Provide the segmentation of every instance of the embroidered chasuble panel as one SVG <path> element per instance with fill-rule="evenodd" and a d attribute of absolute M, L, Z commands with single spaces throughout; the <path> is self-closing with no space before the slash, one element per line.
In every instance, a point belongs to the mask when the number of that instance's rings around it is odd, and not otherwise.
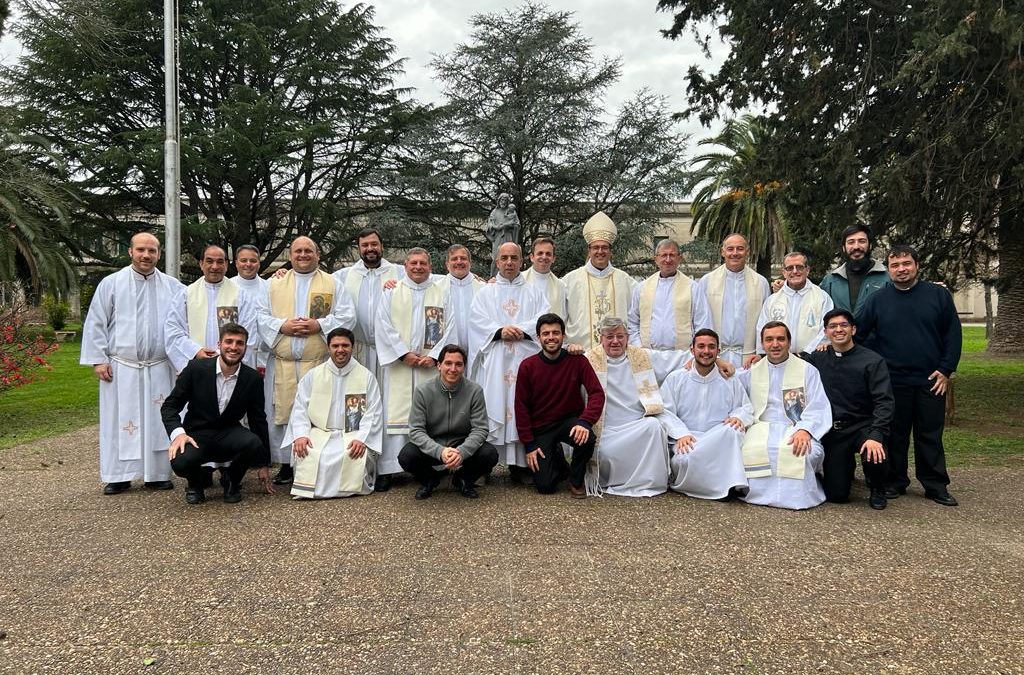
<path fill-rule="evenodd" d="M 367 410 L 366 393 L 348 394 L 345 397 L 345 402 L 344 429 L 345 433 L 349 433 L 360 430 L 361 421 Z"/>

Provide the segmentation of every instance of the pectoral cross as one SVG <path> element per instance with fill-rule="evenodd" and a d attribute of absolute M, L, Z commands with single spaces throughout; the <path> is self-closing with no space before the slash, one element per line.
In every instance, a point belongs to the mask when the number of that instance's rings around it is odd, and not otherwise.
<path fill-rule="evenodd" d="M 599 291 L 595 297 L 594 306 L 594 311 L 598 318 L 601 319 L 612 310 L 612 305 L 605 291 Z"/>
<path fill-rule="evenodd" d="M 520 306 L 518 302 L 512 298 L 510 298 L 503 303 L 502 303 L 501 307 L 509 317 L 515 317 L 518 313 Z"/>
<path fill-rule="evenodd" d="M 650 380 L 645 380 L 636 388 L 642 398 L 647 398 L 659 390 L 656 384 L 651 382 Z"/>
<path fill-rule="evenodd" d="M 517 376 L 512 370 L 507 370 L 503 376 L 503 380 L 508 387 L 515 383 Z"/>
<path fill-rule="evenodd" d="M 133 435 L 135 431 L 136 431 L 140 428 L 135 425 L 133 421 L 129 419 L 128 423 L 121 429 L 129 433 L 129 435 Z"/>

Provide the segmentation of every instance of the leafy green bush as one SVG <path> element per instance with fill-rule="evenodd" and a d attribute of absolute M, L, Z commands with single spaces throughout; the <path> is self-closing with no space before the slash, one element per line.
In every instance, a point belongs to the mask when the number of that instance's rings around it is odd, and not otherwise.
<path fill-rule="evenodd" d="M 63 330 L 66 325 L 68 317 L 70 313 L 70 308 L 67 302 L 48 294 L 43 298 L 42 307 L 47 317 L 48 322 L 55 332 Z"/>

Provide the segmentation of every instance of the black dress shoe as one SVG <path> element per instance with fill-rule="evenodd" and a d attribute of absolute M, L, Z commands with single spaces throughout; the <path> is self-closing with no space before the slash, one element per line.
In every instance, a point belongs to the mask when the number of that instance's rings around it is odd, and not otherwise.
<path fill-rule="evenodd" d="M 879 510 L 884 510 L 887 506 L 888 501 L 884 490 L 878 489 L 872 489 L 869 498 L 869 505 L 872 509 Z"/>
<path fill-rule="evenodd" d="M 187 487 L 185 494 L 185 499 L 187 504 L 194 505 L 205 502 L 205 494 L 203 490 L 190 487 Z"/>
<path fill-rule="evenodd" d="M 928 494 L 927 497 L 936 503 L 945 506 L 957 506 L 958 504 L 957 500 L 948 492 L 941 493 Z"/>
<path fill-rule="evenodd" d="M 441 482 L 438 480 L 434 480 L 420 486 L 415 493 L 415 499 L 422 500 L 429 498 Z"/>
<path fill-rule="evenodd" d="M 887 487 L 884 491 L 884 495 L 888 500 L 897 499 L 902 495 L 906 495 L 906 488 Z"/>
<path fill-rule="evenodd" d="M 224 488 L 223 499 L 224 503 L 239 503 L 242 499 L 240 489 L 240 485 L 231 481 L 226 476 L 222 478 L 221 483 Z"/>
<path fill-rule="evenodd" d="M 130 481 L 124 481 L 120 482 L 111 482 L 106 484 L 103 489 L 103 495 L 115 495 L 127 491 L 131 485 Z"/>
<path fill-rule="evenodd" d="M 174 487 L 173 482 L 169 480 L 163 481 L 149 481 L 144 483 L 144 488 L 152 490 L 172 490 Z"/>
<path fill-rule="evenodd" d="M 479 495 L 475 488 L 474 483 L 466 481 L 462 475 L 458 474 L 454 474 L 452 477 L 452 486 L 464 497 L 472 499 L 478 499 Z"/>
<path fill-rule="evenodd" d="M 294 474 L 292 466 L 290 465 L 283 464 L 271 482 L 275 485 L 285 485 L 293 482 Z"/>
<path fill-rule="evenodd" d="M 389 473 L 384 475 L 377 475 L 374 488 L 374 492 L 386 492 L 390 490 L 392 486 L 392 477 Z M 419 497 L 419 490 L 417 493 L 417 498 L 424 499 L 430 495 L 430 494 L 436 486 L 435 484 L 426 495 L 427 496 Z"/>

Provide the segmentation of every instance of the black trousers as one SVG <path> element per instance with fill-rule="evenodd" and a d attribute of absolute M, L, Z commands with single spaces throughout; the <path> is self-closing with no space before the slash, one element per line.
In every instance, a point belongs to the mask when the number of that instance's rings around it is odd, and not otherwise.
<path fill-rule="evenodd" d="M 867 440 L 868 420 L 841 429 L 834 429 L 823 436 L 822 443 L 824 448 L 823 475 L 822 484 L 828 502 L 844 503 L 848 501 L 851 485 L 855 476 L 856 458 L 863 444 Z M 868 486 L 875 489 L 885 489 L 888 478 L 888 455 L 880 462 L 870 462 L 861 454 L 861 463 Z"/>
<path fill-rule="evenodd" d="M 592 430 L 586 443 L 578 446 L 570 437 L 570 431 L 578 422 L 578 417 L 570 417 L 534 431 L 534 441 L 525 449 L 528 453 L 539 447 L 546 456 L 542 458 L 538 455 L 538 469 L 533 475 L 534 483 L 539 493 L 550 494 L 555 492 L 559 483 L 567 477 L 574 487 L 583 487 L 587 464 L 593 454 L 595 445 L 595 437 Z M 567 463 L 561 446 L 562 442 L 572 446 L 572 455 L 571 462 Z"/>
<path fill-rule="evenodd" d="M 264 450 L 260 439 L 251 431 L 241 426 L 237 426 L 215 433 L 188 434 L 196 441 L 198 448 L 186 443 L 184 451 L 178 454 L 171 462 L 171 467 L 175 474 L 187 480 L 190 488 L 203 489 L 203 464 L 209 462 L 231 462 L 230 466 L 222 470 L 233 484 L 238 485 L 251 465 L 258 460 Z"/>
<path fill-rule="evenodd" d="M 439 471 L 433 468 L 444 464 L 442 461 L 424 452 L 416 445 L 410 442 L 403 447 L 399 454 L 399 462 L 403 469 L 409 473 L 421 484 L 425 484 L 438 480 L 445 472 Z M 475 454 L 464 459 L 460 468 L 456 471 L 467 483 L 472 484 L 481 477 L 490 473 L 498 461 L 498 452 L 491 444 L 484 442 Z"/>
<path fill-rule="evenodd" d="M 946 468 L 943 436 L 945 417 L 945 397 L 932 394 L 929 386 L 893 386 L 895 405 L 894 417 L 891 425 L 889 487 L 903 490 L 909 486 L 908 467 L 908 456 L 911 433 L 914 445 L 915 472 L 927 495 L 943 494 L 950 481 Z"/>

